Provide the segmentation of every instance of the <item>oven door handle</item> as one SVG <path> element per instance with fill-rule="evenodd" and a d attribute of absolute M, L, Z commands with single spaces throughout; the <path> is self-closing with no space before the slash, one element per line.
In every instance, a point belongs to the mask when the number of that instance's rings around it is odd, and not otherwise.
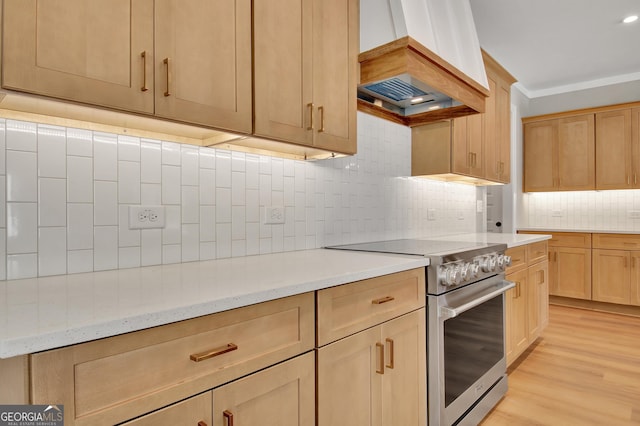
<path fill-rule="evenodd" d="M 440 317 L 445 320 L 453 318 L 461 314 L 466 311 L 478 306 L 483 303 L 515 287 L 516 283 L 505 280 L 502 280 L 502 283 L 496 286 L 497 288 L 493 287 L 487 292 L 482 294 L 475 298 L 473 300 L 455 307 L 445 306 L 440 306 Z"/>

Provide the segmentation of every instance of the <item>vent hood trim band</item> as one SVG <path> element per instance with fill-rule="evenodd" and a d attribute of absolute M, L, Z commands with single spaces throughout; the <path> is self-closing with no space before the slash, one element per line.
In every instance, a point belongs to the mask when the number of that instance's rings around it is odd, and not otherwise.
<path fill-rule="evenodd" d="M 485 100 L 489 95 L 489 90 L 432 51 L 409 36 L 407 36 L 359 54 L 360 75 L 358 110 L 401 124 L 412 127 L 431 122 L 485 112 Z M 399 78 L 407 81 L 407 77 L 413 81 L 417 80 L 422 85 L 436 92 L 440 96 L 451 98 L 454 103 L 449 107 L 425 111 L 419 107 L 395 108 L 389 105 L 380 97 L 371 101 L 372 96 L 370 92 L 364 93 L 364 86 Z"/>

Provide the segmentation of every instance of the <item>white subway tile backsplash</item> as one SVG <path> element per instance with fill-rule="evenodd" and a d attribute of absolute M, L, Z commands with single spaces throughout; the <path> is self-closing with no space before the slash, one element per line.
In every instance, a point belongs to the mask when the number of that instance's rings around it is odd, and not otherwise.
<path fill-rule="evenodd" d="M 13 203 L 7 203 L 7 255 L 17 254 L 34 253 L 38 252 L 37 237 L 38 224 L 37 207 L 37 203 Z"/>
<path fill-rule="evenodd" d="M 19 279 L 35 277 L 37 276 L 38 268 L 37 254 L 33 253 L 34 254 L 29 254 L 7 255 L 7 279 Z"/>
<path fill-rule="evenodd" d="M 38 222 L 39 226 L 66 226 L 67 222 L 66 179 L 46 178 L 39 178 Z"/>
<path fill-rule="evenodd" d="M 67 170 L 66 163 L 66 133 L 65 128 L 42 125 L 38 125 L 38 173 L 40 177 L 46 177 L 65 178 Z"/>
<path fill-rule="evenodd" d="M 199 152 L 198 148 L 184 145 L 181 150 L 181 185 L 190 185 L 197 186 L 199 182 L 199 157 L 198 159 Z"/>
<path fill-rule="evenodd" d="M 12 120 L 6 120 L 6 149 L 11 150 L 15 150 L 37 152 L 37 124 L 28 122 Z"/>
<path fill-rule="evenodd" d="M 0 119 L 0 175 L 6 175 L 6 125 L 5 120 Z"/>
<path fill-rule="evenodd" d="M 66 227 L 39 227 L 38 244 L 38 276 L 58 275 L 67 273 L 67 250 Z"/>
<path fill-rule="evenodd" d="M 67 242 L 69 250 L 94 249 L 94 208 L 93 204 L 71 203 L 67 203 Z"/>
<path fill-rule="evenodd" d="M 166 205 L 171 204 L 179 205 L 181 201 L 180 167 L 167 165 L 162 167 L 162 203 Z"/>
<path fill-rule="evenodd" d="M 410 133 L 408 129 L 359 113 L 359 155 L 314 162 L 297 161 L 100 132 L 41 125 L 0 119 L 0 201 L 11 214 L 3 218 L 0 208 L 0 239 L 6 233 L 6 248 L 14 251 L 1 253 L 4 243 L 0 241 L 0 278 L 34 276 L 46 274 L 72 273 L 276 252 L 361 241 L 475 231 L 475 188 L 437 182 L 402 178 L 410 169 Z M 128 205 L 165 205 L 166 225 L 164 229 L 128 230 Z M 596 201 L 574 197 L 567 200 L 560 198 L 548 203 L 530 202 L 533 211 L 554 209 L 557 202 L 566 212 L 565 223 L 588 223 L 594 221 L 578 211 L 583 202 L 589 210 Z M 609 209 L 602 220 L 614 226 L 640 226 L 629 221 L 625 213 L 630 204 L 624 194 L 609 199 L 596 195 L 597 202 Z M 271 205 L 285 207 L 285 224 L 264 225 L 264 210 Z M 438 213 L 436 221 L 426 221 L 424 210 L 435 207 Z M 17 211 L 25 208 L 34 211 L 25 215 Z M 6 183 L 1 171 L 6 162 Z M 52 239 L 47 235 L 62 235 L 62 239 Z M 13 269 L 2 271 L 2 264 Z M 456 219 L 461 211 L 464 220 Z"/>
<path fill-rule="evenodd" d="M 142 139 L 140 145 L 141 178 L 141 183 L 153 183 L 160 184 L 162 180 L 162 176 L 161 172 L 162 168 L 162 147 L 161 142 L 144 139 Z"/>
<path fill-rule="evenodd" d="M 89 203 L 93 202 L 93 158 L 76 156 L 67 156 L 67 186 L 68 190 L 67 197 L 67 202 L 85 203 Z"/>
<path fill-rule="evenodd" d="M 6 156 L 7 201 L 11 202 L 13 201 L 36 202 L 38 198 L 37 189 L 37 154 L 34 152 L 12 151 L 7 151 Z"/>
<path fill-rule="evenodd" d="M 6 209 L 6 176 L 0 174 L 0 228 L 6 228 L 7 224 Z M 2 264 L 2 257 L 0 257 L 0 264 Z M 1 233 L 5 231 L 0 231 Z"/>
<path fill-rule="evenodd" d="M 94 229 L 94 270 L 97 271 L 114 269 L 118 269 L 118 260 L 119 256 L 118 245 L 118 226 L 96 226 Z"/>
<path fill-rule="evenodd" d="M 93 263 L 94 253 L 92 249 L 88 249 L 86 250 L 69 250 L 67 253 L 67 269 L 69 274 L 75 273 L 92 272 L 94 269 Z"/>
<path fill-rule="evenodd" d="M 93 141 L 92 143 L 93 136 L 90 130 L 67 128 L 66 136 L 67 140 L 67 155 L 73 156 L 93 157 Z"/>
<path fill-rule="evenodd" d="M 7 268 L 6 237 L 6 229 L 2 228 L 0 231 L 0 280 L 7 280 Z"/>
<path fill-rule="evenodd" d="M 117 181 L 118 179 L 118 148 L 116 135 L 98 132 L 94 132 L 93 137 L 94 159 L 94 179 L 98 180 Z"/>
<path fill-rule="evenodd" d="M 118 135 L 117 139 L 118 143 L 118 160 L 125 161 L 140 162 L 141 158 L 141 142 L 139 138 L 130 136 Z"/>
<path fill-rule="evenodd" d="M 94 186 L 95 195 L 94 206 L 94 225 L 98 226 L 107 225 L 118 225 L 118 185 L 116 182 L 104 181 L 95 181 Z"/>

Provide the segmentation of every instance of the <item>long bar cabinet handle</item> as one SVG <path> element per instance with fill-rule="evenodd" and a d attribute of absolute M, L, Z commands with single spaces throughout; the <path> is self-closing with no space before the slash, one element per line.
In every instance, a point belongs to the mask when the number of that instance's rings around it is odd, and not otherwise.
<path fill-rule="evenodd" d="M 233 426 L 234 422 L 234 419 L 232 411 L 226 410 L 224 412 L 223 410 L 223 415 L 227 422 L 227 426 Z"/>
<path fill-rule="evenodd" d="M 385 340 L 388 345 L 389 343 L 389 361 L 385 366 L 390 369 L 394 369 L 394 340 L 390 338 L 386 338 Z"/>
<path fill-rule="evenodd" d="M 170 60 L 168 57 L 163 60 L 163 62 L 166 66 L 166 91 L 164 92 L 164 96 L 167 97 L 171 95 L 170 90 Z"/>
<path fill-rule="evenodd" d="M 384 374 L 384 348 L 385 348 L 383 344 L 379 342 L 376 342 L 376 350 L 377 354 L 376 361 L 377 366 L 376 367 L 376 373 L 380 374 Z"/>
<path fill-rule="evenodd" d="M 307 106 L 309 108 L 310 116 L 310 124 L 307 128 L 307 130 L 313 130 L 314 128 L 313 118 L 313 114 L 314 104 L 312 103 L 308 103 Z"/>
<path fill-rule="evenodd" d="M 386 296 L 384 297 L 372 300 L 372 304 L 376 304 L 377 305 L 389 302 L 394 300 L 396 299 L 392 296 Z"/>
<path fill-rule="evenodd" d="M 142 74 L 143 78 L 142 82 L 141 91 L 148 91 L 146 76 L 146 51 L 142 51 L 144 52 L 141 52 L 142 64 Z"/>
<path fill-rule="evenodd" d="M 233 343 L 230 343 L 225 346 L 217 348 L 207 351 L 195 354 L 190 354 L 190 359 L 195 362 L 199 362 L 221 355 L 238 349 L 237 345 Z"/>
<path fill-rule="evenodd" d="M 325 131 L 324 126 L 324 108 L 323 106 L 319 106 L 318 109 L 318 111 L 320 115 L 320 129 L 317 131 L 320 133 Z"/>

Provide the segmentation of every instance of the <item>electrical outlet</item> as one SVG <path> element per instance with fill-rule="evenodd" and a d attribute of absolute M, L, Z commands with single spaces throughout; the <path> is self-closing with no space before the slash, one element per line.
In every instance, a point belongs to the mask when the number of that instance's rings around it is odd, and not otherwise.
<path fill-rule="evenodd" d="M 266 207 L 265 210 L 264 224 L 285 224 L 285 211 L 284 207 Z"/>
<path fill-rule="evenodd" d="M 164 206 L 145 206 L 141 205 L 139 206 L 129 206 L 129 229 L 145 229 L 164 228 L 165 224 L 165 211 Z"/>
<path fill-rule="evenodd" d="M 561 210 L 552 210 L 551 215 L 553 217 L 563 217 L 563 211 Z"/>
<path fill-rule="evenodd" d="M 431 208 L 427 210 L 427 220 L 432 221 L 436 220 L 436 210 L 432 208 Z"/>

